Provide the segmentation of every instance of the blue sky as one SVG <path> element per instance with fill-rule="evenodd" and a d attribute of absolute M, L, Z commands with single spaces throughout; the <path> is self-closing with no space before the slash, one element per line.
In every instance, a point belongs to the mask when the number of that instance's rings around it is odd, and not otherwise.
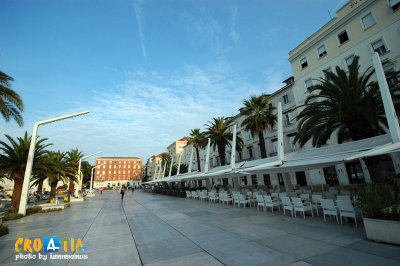
<path fill-rule="evenodd" d="M 103 156 L 137 156 L 146 160 L 149 156 L 165 151 L 168 145 L 189 133 L 190 129 L 198 127 L 204 129 L 204 124 L 213 117 L 234 115 L 242 105 L 242 100 L 253 94 L 270 93 L 282 87 L 282 81 L 292 75 L 287 53 L 331 19 L 328 12 L 332 14 L 344 4 L 345 0 L 250 0 L 246 1 L 210 0 L 132 0 L 1 0 L 0 5 L 0 23 L 2 30 L 0 37 L 0 69 L 14 78 L 13 89 L 20 94 L 25 104 L 24 127 L 20 128 L 13 122 L 0 121 L 0 139 L 4 139 L 4 133 L 14 137 L 22 136 L 25 131 L 31 132 L 35 122 L 63 115 L 89 110 L 89 115 L 43 126 L 39 130 L 39 135 L 47 138 L 54 144 L 52 148 L 66 151 L 77 147 L 87 155 L 103 149 Z"/>

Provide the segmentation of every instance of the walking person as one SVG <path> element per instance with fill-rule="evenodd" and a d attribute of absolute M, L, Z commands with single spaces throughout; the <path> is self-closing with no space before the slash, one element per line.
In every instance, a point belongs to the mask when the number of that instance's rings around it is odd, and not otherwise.
<path fill-rule="evenodd" d="M 125 191 L 125 187 L 123 186 L 122 186 L 120 194 L 121 194 L 121 200 L 123 200 Z"/>
<path fill-rule="evenodd" d="M 133 185 L 131 189 L 132 191 L 132 195 L 134 193 L 134 189 L 135 189 Z"/>

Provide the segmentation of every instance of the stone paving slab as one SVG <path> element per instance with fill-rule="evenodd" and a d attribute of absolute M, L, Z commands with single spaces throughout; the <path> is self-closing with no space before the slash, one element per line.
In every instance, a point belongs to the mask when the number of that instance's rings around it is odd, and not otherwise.
<path fill-rule="evenodd" d="M 400 265 L 400 247 L 373 242 L 366 240 L 362 224 L 357 229 L 351 222 L 340 226 L 333 220 L 329 220 L 325 223 L 322 217 L 292 217 L 278 212 L 258 211 L 254 208 L 241 208 L 195 200 L 147 193 L 136 190 L 134 194 L 127 193 L 122 202 L 118 191 L 110 191 L 90 198 L 83 202 L 72 203 L 70 208 L 59 212 L 30 215 L 19 220 L 4 222 L 9 226 L 10 234 L 0 238 L 0 265 L 73 265 L 77 264 L 92 265 L 263 265 L 291 265 L 296 266 L 319 265 Z M 18 237 L 41 237 L 54 236 L 74 238 L 80 238 L 88 248 L 85 252 L 88 256 L 88 260 L 15 261 L 14 243 Z M 59 254 L 66 253 L 60 250 Z"/>

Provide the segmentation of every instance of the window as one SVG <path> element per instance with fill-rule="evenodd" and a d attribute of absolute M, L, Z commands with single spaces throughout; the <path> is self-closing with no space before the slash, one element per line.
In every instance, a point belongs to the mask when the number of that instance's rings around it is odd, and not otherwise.
<path fill-rule="evenodd" d="M 255 174 L 253 175 L 251 175 L 252 184 L 253 186 L 257 186 L 258 184 L 257 175 Z"/>
<path fill-rule="evenodd" d="M 347 66 L 350 66 L 352 63 L 354 59 L 354 55 L 350 55 L 352 56 L 347 57 L 345 60 Z"/>
<path fill-rule="evenodd" d="M 339 185 L 339 181 L 337 175 L 336 168 L 333 166 L 329 167 L 323 168 L 323 170 L 326 182 L 329 186 L 334 186 Z"/>
<path fill-rule="evenodd" d="M 301 187 L 307 186 L 306 176 L 304 171 L 300 171 L 302 172 L 295 172 L 297 184 Z"/>
<path fill-rule="evenodd" d="M 308 66 L 307 58 L 305 56 L 304 58 L 300 60 L 301 69 L 303 69 Z"/>
<path fill-rule="evenodd" d="M 246 176 L 242 176 L 241 179 L 241 183 L 243 186 L 247 186 L 247 177 Z"/>
<path fill-rule="evenodd" d="M 295 151 L 298 150 L 298 144 L 296 143 L 294 143 L 295 135 L 292 135 L 287 137 L 288 139 L 289 146 L 291 151 Z"/>
<path fill-rule="evenodd" d="M 253 151 L 252 147 L 248 147 L 248 152 L 250 160 L 251 159 L 253 158 Z"/>
<path fill-rule="evenodd" d="M 370 13 L 368 14 L 361 19 L 363 28 L 365 30 L 372 26 L 376 23 L 374 16 L 373 17 L 372 13 Z"/>
<path fill-rule="evenodd" d="M 219 159 L 220 158 L 216 157 L 216 166 L 220 165 L 219 164 Z"/>
<path fill-rule="evenodd" d="M 399 84 L 399 79 L 394 75 L 390 75 L 390 74 L 395 72 L 395 70 L 393 66 L 387 69 L 385 69 L 385 72 L 387 83 L 389 87 L 390 88 L 397 84 L 398 82 Z"/>
<path fill-rule="evenodd" d="M 290 117 L 289 113 L 288 113 L 284 115 L 283 122 L 284 126 L 289 126 L 291 125 L 290 121 Z"/>
<path fill-rule="evenodd" d="M 321 58 L 326 55 L 327 55 L 326 47 L 324 44 L 319 47 L 317 49 L 318 54 L 319 58 Z"/>
<path fill-rule="evenodd" d="M 277 151 L 277 140 L 273 140 L 275 141 L 272 141 L 272 145 L 273 151 L 275 154 Z"/>
<path fill-rule="evenodd" d="M 109 171 L 109 174 L 111 174 L 111 171 Z"/>
<path fill-rule="evenodd" d="M 264 174 L 263 177 L 264 181 L 264 185 L 266 186 L 270 186 L 271 184 L 270 179 L 270 175 L 268 174 Z"/>
<path fill-rule="evenodd" d="M 331 73 L 332 73 L 332 71 L 331 67 L 327 67 L 329 68 L 324 69 L 324 73 L 323 71 L 325 79 L 329 81 L 330 79 L 327 74 L 328 72 Z"/>
<path fill-rule="evenodd" d="M 288 94 L 286 94 L 282 96 L 282 101 L 285 105 L 286 104 L 290 103 L 290 95 Z"/>
<path fill-rule="evenodd" d="M 346 30 L 342 32 L 337 35 L 338 40 L 340 45 L 341 45 L 349 40 L 349 38 Z"/>
<path fill-rule="evenodd" d="M 305 81 L 306 89 L 309 89 L 312 85 L 313 87 L 313 84 L 312 79 L 309 79 Z"/>
<path fill-rule="evenodd" d="M 102 171 L 102 174 L 105 174 L 105 171 Z"/>
<path fill-rule="evenodd" d="M 398 9 L 399 9 L 400 5 L 400 0 L 389 0 L 390 4 L 390 6 L 394 12 L 395 11 Z"/>
<path fill-rule="evenodd" d="M 382 55 L 387 52 L 387 50 L 382 40 L 383 39 L 381 39 L 377 41 L 372 44 L 373 51 L 379 53 L 377 54 Z"/>

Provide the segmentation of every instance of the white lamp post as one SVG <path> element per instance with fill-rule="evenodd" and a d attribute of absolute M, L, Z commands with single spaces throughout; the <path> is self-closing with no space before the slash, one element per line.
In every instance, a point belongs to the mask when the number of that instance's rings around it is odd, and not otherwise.
<path fill-rule="evenodd" d="M 28 195 L 33 164 L 35 148 L 36 141 L 38 128 L 40 125 L 47 124 L 58 121 L 82 115 L 89 114 L 89 110 L 84 112 L 76 113 L 77 114 L 68 115 L 47 120 L 37 122 L 34 124 L 28 156 L 27 161 L 25 172 L 23 185 L 20 202 L 18 213 L 26 216 L 26 210 L 28 199 Z"/>
<path fill-rule="evenodd" d="M 107 163 L 102 164 L 97 166 L 92 167 L 92 171 L 90 185 L 90 192 L 88 193 L 92 194 L 93 183 L 94 169 L 104 165 Z"/>
<path fill-rule="evenodd" d="M 75 187 L 75 191 L 74 195 L 77 199 L 78 195 L 79 189 L 81 189 L 82 185 L 81 170 L 81 161 L 85 159 L 93 156 L 103 152 L 104 151 L 100 151 L 83 157 L 79 160 L 78 167 L 78 183 L 76 189 Z"/>

